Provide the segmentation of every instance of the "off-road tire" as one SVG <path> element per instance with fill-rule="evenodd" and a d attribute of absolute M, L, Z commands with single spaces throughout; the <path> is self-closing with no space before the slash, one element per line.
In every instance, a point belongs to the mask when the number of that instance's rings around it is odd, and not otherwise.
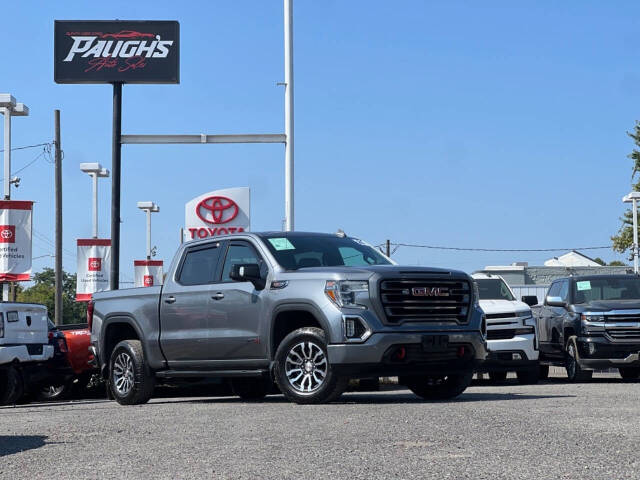
<path fill-rule="evenodd" d="M 640 376 L 640 367 L 621 367 L 618 368 L 621 378 L 626 381 L 630 381 L 637 380 Z"/>
<path fill-rule="evenodd" d="M 335 400 L 346 390 L 349 379 L 336 374 L 328 358 L 325 334 L 323 330 L 315 327 L 305 327 L 293 331 L 284 338 L 279 345 L 276 352 L 274 366 L 274 379 L 280 390 L 287 399 L 298 404 L 316 404 L 327 403 Z M 323 352 L 326 363 L 326 373 L 322 382 L 318 388 L 310 392 L 304 393 L 294 387 L 290 382 L 286 372 L 286 366 L 287 358 L 297 345 L 305 342 L 311 342 Z"/>
<path fill-rule="evenodd" d="M 155 385 L 155 379 L 144 357 L 142 346 L 140 341 L 136 340 L 123 340 L 116 345 L 111 355 L 109 365 L 109 386 L 111 393 L 116 401 L 122 405 L 135 405 L 147 403 L 153 393 Z M 130 359 L 131 363 L 130 376 L 132 383 L 131 387 L 125 391 L 119 390 L 117 383 L 117 371 L 121 371 L 118 367 L 118 359 L 123 360 Z"/>
<path fill-rule="evenodd" d="M 415 376 L 399 377 L 399 383 L 405 385 L 416 395 L 426 400 L 450 400 L 462 394 L 471 383 L 473 376 L 473 370 L 469 372 L 443 376 Z"/>
<path fill-rule="evenodd" d="M 6 368 L 0 369 L 0 405 L 12 405 L 18 402 L 23 395 L 24 391 L 24 386 L 22 376 L 18 370 L 13 366 L 11 366 Z"/>
<path fill-rule="evenodd" d="M 538 366 L 535 367 L 523 369 L 516 371 L 516 375 L 519 383 L 522 385 L 528 385 L 537 384 L 539 380 L 540 376 L 540 371 Z"/>
<path fill-rule="evenodd" d="M 231 380 L 231 386 L 233 393 L 243 399 L 243 400 L 254 401 L 263 399 L 271 390 L 270 379 L 262 377 L 256 378 L 235 378 Z"/>
<path fill-rule="evenodd" d="M 489 379 L 492 384 L 497 384 L 505 382 L 507 377 L 507 372 L 497 371 L 495 372 L 490 372 L 488 373 Z"/>
<path fill-rule="evenodd" d="M 565 349 L 565 366 L 569 382 L 576 383 L 589 381 L 592 378 L 593 372 L 592 370 L 586 370 L 582 369 L 576 359 L 577 351 L 577 346 L 574 338 L 570 338 L 567 343 Z"/>

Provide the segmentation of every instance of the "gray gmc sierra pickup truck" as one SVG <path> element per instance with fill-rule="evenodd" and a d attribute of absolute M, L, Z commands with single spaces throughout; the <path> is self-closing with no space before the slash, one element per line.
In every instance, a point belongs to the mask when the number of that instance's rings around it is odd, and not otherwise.
<path fill-rule="evenodd" d="M 474 368 L 486 358 L 485 321 L 472 280 L 466 273 L 441 269 L 398 266 L 365 242 L 340 234 L 275 232 L 271 233 L 244 233 L 183 244 L 172 261 L 163 286 L 112 291 L 96 294 L 87 314 L 92 328 L 92 350 L 116 400 L 122 404 L 141 404 L 151 398 L 156 380 L 169 381 L 183 378 L 228 377 L 236 394 L 246 399 L 262 399 L 270 390 L 273 380 L 288 399 L 298 403 L 316 403 L 334 401 L 345 389 L 350 378 L 398 376 L 400 382 L 425 399 L 449 399 L 461 394 L 471 382 Z"/>

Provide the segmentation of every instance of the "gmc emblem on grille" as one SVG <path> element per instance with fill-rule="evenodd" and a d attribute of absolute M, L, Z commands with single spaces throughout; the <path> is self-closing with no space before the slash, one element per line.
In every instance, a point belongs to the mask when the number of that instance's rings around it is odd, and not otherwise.
<path fill-rule="evenodd" d="M 412 289 L 412 296 L 438 297 L 450 296 L 448 289 L 439 287 L 417 287 Z"/>

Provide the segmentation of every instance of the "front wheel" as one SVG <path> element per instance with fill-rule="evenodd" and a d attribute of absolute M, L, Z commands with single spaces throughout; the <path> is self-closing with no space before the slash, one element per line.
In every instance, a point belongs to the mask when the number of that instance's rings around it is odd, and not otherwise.
<path fill-rule="evenodd" d="M 459 396 L 471 383 L 473 376 L 473 370 L 465 373 L 448 375 L 412 376 L 399 378 L 399 383 L 406 385 L 413 393 L 426 400 L 448 400 Z"/>
<path fill-rule="evenodd" d="M 347 387 L 348 379 L 337 375 L 329 362 L 324 331 L 314 327 L 305 327 L 293 331 L 284 338 L 278 347 L 275 357 L 274 377 L 279 388 L 286 398 L 298 404 L 315 404 L 331 402 L 339 397 Z"/>
<path fill-rule="evenodd" d="M 152 396 L 155 384 L 155 380 L 146 362 L 140 340 L 125 340 L 118 343 L 112 353 L 110 360 L 110 368 L 109 387 L 115 400 L 122 405 L 133 405 L 146 403 Z"/>
<path fill-rule="evenodd" d="M 625 380 L 631 381 L 632 380 L 637 380 L 640 376 L 640 368 L 636 367 L 622 367 L 618 369 L 621 377 Z"/>
<path fill-rule="evenodd" d="M 547 380 L 549 376 L 549 366 L 547 365 L 540 365 L 539 368 L 539 380 Z"/>
<path fill-rule="evenodd" d="M 525 385 L 537 384 L 539 380 L 540 374 L 540 370 L 538 366 L 534 367 L 516 371 L 517 378 L 520 384 Z"/>
<path fill-rule="evenodd" d="M 492 384 L 502 383 L 505 382 L 507 377 L 507 372 L 505 371 L 497 371 L 495 372 L 489 372 L 488 376 Z"/>
<path fill-rule="evenodd" d="M 571 382 L 582 382 L 590 380 L 594 371 L 582 369 L 577 360 L 577 347 L 574 339 L 570 339 L 567 344 L 566 348 L 565 367 L 567 372 L 568 380 Z"/>
<path fill-rule="evenodd" d="M 22 376 L 20 372 L 14 367 L 12 366 L 5 369 L 0 369 L 0 405 L 14 404 L 23 396 L 24 390 L 24 386 Z"/>

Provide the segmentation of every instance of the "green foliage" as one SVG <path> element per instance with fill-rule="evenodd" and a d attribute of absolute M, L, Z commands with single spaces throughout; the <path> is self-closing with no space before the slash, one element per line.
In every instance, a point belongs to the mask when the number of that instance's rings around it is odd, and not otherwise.
<path fill-rule="evenodd" d="M 597 257 L 593 259 L 594 261 L 595 262 L 603 266 L 606 266 L 606 262 L 599 257 Z"/>
<path fill-rule="evenodd" d="M 616 260 L 612 261 L 607 265 L 612 266 L 629 266 L 623 262 Z"/>
<path fill-rule="evenodd" d="M 53 320 L 54 315 L 55 295 L 55 271 L 51 268 L 46 268 L 35 274 L 33 278 L 34 283 L 31 287 L 18 291 L 17 299 L 21 302 L 38 303 L 46 305 L 50 316 Z M 76 275 L 63 272 L 63 324 L 78 323 L 82 323 L 86 321 L 86 303 L 75 302 L 76 284 Z"/>
<path fill-rule="evenodd" d="M 631 249 L 633 242 L 633 218 L 631 209 L 628 209 L 620 219 L 622 223 L 617 235 L 611 237 L 614 250 L 623 253 Z M 631 178 L 631 184 L 632 191 L 640 191 L 640 150 L 634 148 L 628 156 L 633 162 L 633 168 Z M 634 142 L 636 147 L 640 147 L 640 122 L 636 121 L 633 132 L 627 132 Z"/>

